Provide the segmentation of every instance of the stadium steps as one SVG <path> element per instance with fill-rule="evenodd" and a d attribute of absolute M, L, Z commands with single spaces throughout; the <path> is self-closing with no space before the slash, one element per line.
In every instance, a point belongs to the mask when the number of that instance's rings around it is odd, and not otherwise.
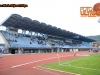
<path fill-rule="evenodd" d="M 10 45 L 6 38 L 1 31 L 0 34 L 1 36 L 5 42 L 8 48 L 9 46 L 10 48 Z"/>
<path fill-rule="evenodd" d="M 53 42 L 52 43 L 49 39 L 46 43 L 49 47 L 58 47 L 59 45 L 57 43 Z M 51 45 L 54 44 L 54 46 Z"/>
<path fill-rule="evenodd" d="M 8 53 L 8 50 L 10 46 L 9 42 L 8 42 L 3 34 L 3 32 L 0 32 L 0 36 L 1 36 L 5 43 L 5 48 L 4 46 L 5 52 L 6 53 Z"/>

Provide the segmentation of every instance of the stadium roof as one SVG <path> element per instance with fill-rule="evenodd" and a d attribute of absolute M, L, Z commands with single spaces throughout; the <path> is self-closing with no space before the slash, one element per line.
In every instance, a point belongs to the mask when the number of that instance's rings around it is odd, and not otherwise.
<path fill-rule="evenodd" d="M 91 39 L 81 35 L 68 31 L 64 30 L 60 28 L 54 27 L 56 26 L 48 25 L 47 24 L 42 22 L 40 23 L 39 21 L 35 20 L 33 20 L 27 17 L 23 17 L 17 14 L 12 14 L 12 16 L 11 14 L 9 18 L 7 18 L 7 20 L 2 23 L 3 26 L 16 28 L 19 29 L 31 31 L 42 33 L 55 36 L 59 36 L 60 37 L 74 39 L 84 41 L 90 42 L 94 42 L 96 40 Z"/>

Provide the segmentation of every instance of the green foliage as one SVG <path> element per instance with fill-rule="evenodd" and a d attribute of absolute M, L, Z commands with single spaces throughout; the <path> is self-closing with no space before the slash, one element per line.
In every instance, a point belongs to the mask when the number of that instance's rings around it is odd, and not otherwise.
<path fill-rule="evenodd" d="M 97 36 L 87 36 L 87 37 L 95 40 L 99 42 L 100 44 L 100 35 L 95 35 Z"/>

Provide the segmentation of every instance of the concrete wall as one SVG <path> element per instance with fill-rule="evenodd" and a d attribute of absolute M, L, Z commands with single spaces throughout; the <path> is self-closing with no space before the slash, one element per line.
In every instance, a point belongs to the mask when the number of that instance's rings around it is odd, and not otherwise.
<path fill-rule="evenodd" d="M 5 42 L 1 35 L 0 36 L 0 44 L 5 44 Z"/>

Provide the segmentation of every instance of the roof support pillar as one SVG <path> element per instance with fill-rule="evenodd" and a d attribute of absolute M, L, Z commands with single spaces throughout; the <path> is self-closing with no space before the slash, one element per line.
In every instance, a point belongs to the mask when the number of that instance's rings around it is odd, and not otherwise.
<path fill-rule="evenodd" d="M 46 34 L 44 34 L 44 38 L 47 39 L 48 39 L 48 35 Z"/>
<path fill-rule="evenodd" d="M 52 54 L 54 51 L 53 47 L 51 50 Z"/>
<path fill-rule="evenodd" d="M 9 30 L 9 27 L 6 27 L 6 31 L 9 32 L 10 28 Z"/>
<path fill-rule="evenodd" d="M 32 39 L 32 31 L 29 31 L 29 35 L 31 36 Z"/>
<path fill-rule="evenodd" d="M 23 37 L 24 36 L 26 35 L 26 30 L 22 30 Z"/>
<path fill-rule="evenodd" d="M 33 37 L 36 39 L 35 32 L 34 33 L 32 36 Z"/>
<path fill-rule="evenodd" d="M 35 32 L 35 36 L 38 36 L 38 32 Z"/>
<path fill-rule="evenodd" d="M 58 46 L 57 51 L 60 52 L 60 48 Z"/>
<path fill-rule="evenodd" d="M 44 37 L 43 33 L 40 33 L 40 34 L 42 37 L 43 39 Z"/>

